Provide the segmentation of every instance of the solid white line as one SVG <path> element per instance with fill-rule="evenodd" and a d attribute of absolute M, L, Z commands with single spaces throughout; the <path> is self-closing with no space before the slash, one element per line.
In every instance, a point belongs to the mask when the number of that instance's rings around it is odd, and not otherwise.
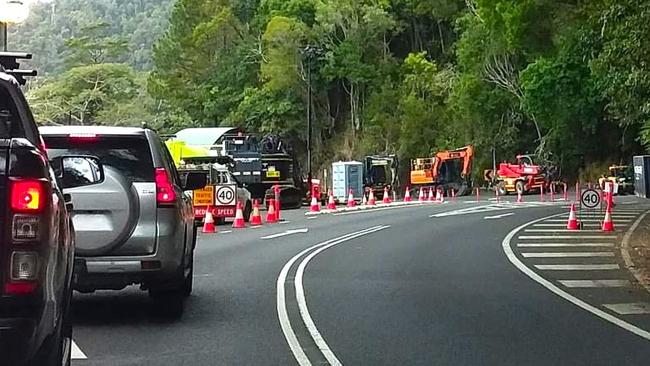
<path fill-rule="evenodd" d="M 610 270 L 616 270 L 620 269 L 619 264 L 562 264 L 558 265 L 535 265 L 536 268 L 542 270 L 565 271 L 587 271 Z"/>
<path fill-rule="evenodd" d="M 317 244 L 306 249 L 297 254 L 286 263 L 279 274 L 276 285 L 277 298 L 276 298 L 278 318 L 285 338 L 298 364 L 302 366 L 312 366 L 311 362 L 304 352 L 291 326 L 286 306 L 285 284 L 288 273 L 292 265 L 301 257 L 306 253 L 320 246 L 328 244 L 335 241 L 350 237 L 356 234 L 364 233 L 369 230 L 375 229 L 380 226 L 375 226 L 355 233 L 351 233 Z"/>
<path fill-rule="evenodd" d="M 564 286 L 570 288 L 596 288 L 619 287 L 626 287 L 630 285 L 630 282 L 627 280 L 622 280 L 616 279 L 614 280 L 557 280 Z"/>
<path fill-rule="evenodd" d="M 533 225 L 533 227 L 557 227 L 559 228 L 568 226 L 567 225 L 566 221 L 562 223 L 542 223 Z M 600 225 L 596 223 L 592 224 L 587 224 L 583 223 L 583 227 L 596 228 L 600 227 Z M 615 223 L 615 226 L 620 227 L 625 227 L 629 225 L 625 224 Z"/>
<path fill-rule="evenodd" d="M 551 233 L 557 232 L 566 233 L 573 233 L 578 234 L 586 232 L 590 233 L 601 232 L 603 231 L 599 230 L 594 230 L 596 229 L 588 230 L 578 230 L 558 229 L 525 229 L 524 232 Z"/>
<path fill-rule="evenodd" d="M 632 273 L 639 283 L 642 284 L 647 291 L 650 291 L 650 286 L 645 279 L 642 271 L 637 268 L 632 259 L 630 252 L 629 242 L 633 233 L 648 214 L 650 214 L 650 211 L 647 211 L 638 218 L 625 234 L 622 240 L 621 247 L 621 254 L 627 267 Z"/>
<path fill-rule="evenodd" d="M 318 330 L 309 312 L 306 301 L 303 284 L 303 277 L 306 266 L 316 255 L 329 248 L 344 242 L 363 235 L 367 235 L 387 228 L 390 226 L 382 226 L 365 232 L 362 234 L 356 235 L 322 246 L 304 258 L 298 267 L 295 278 L 295 287 L 296 297 L 302 319 L 312 338 L 331 366 L 340 366 L 341 363 L 334 354 L 329 347 Z"/>
<path fill-rule="evenodd" d="M 225 231 L 220 231 L 217 233 L 223 234 L 227 234 L 232 233 L 232 230 L 227 230 Z"/>
<path fill-rule="evenodd" d="M 650 303 L 621 303 L 617 304 L 603 304 L 603 306 L 619 314 L 624 315 L 633 315 L 650 314 Z"/>
<path fill-rule="evenodd" d="M 288 230 L 284 232 L 268 235 L 260 238 L 263 240 L 272 239 L 285 236 L 302 233 L 307 233 L 309 229 L 307 228 L 302 228 L 300 229 Z"/>
<path fill-rule="evenodd" d="M 529 247 L 587 247 L 614 247 L 614 243 L 518 243 L 517 246 L 522 248 Z"/>
<path fill-rule="evenodd" d="M 650 332 L 642 329 L 593 306 L 561 289 L 557 286 L 539 275 L 522 263 L 517 257 L 510 246 L 510 242 L 516 234 L 530 224 L 533 224 L 556 216 L 551 216 L 524 224 L 512 230 L 504 239 L 502 243 L 502 248 L 511 263 L 530 278 L 546 288 L 553 293 L 572 303 L 577 306 L 594 314 L 609 322 L 627 330 L 645 339 L 650 341 Z"/>
<path fill-rule="evenodd" d="M 578 258 L 595 257 L 614 257 L 614 252 L 531 252 L 529 253 L 520 253 L 525 258 L 567 258 L 574 257 Z"/>
<path fill-rule="evenodd" d="M 499 219 L 514 215 L 514 213 L 510 212 L 511 213 L 500 214 L 502 215 L 488 216 L 484 217 L 485 220 L 495 219 Z"/>
<path fill-rule="evenodd" d="M 552 240 L 559 239 L 612 239 L 616 235 L 606 234 L 601 235 L 549 235 L 543 236 L 545 235 L 525 236 L 520 236 L 517 238 L 526 240 L 527 239 L 554 239 Z"/>
<path fill-rule="evenodd" d="M 306 218 L 308 219 L 306 220 L 311 220 L 316 219 L 319 217 L 317 216 L 310 216 Z"/>
<path fill-rule="evenodd" d="M 579 221 L 584 222 L 595 222 L 597 223 L 602 222 L 602 219 L 594 219 L 582 218 L 584 219 L 579 219 Z M 562 222 L 566 224 L 567 222 L 567 218 L 563 219 L 555 219 L 545 220 L 548 222 Z M 626 223 L 628 223 L 632 221 L 631 219 L 618 219 L 620 220 L 615 220 L 615 224 L 619 222 Z"/>
<path fill-rule="evenodd" d="M 404 208 L 415 207 L 421 207 L 421 205 L 400 205 L 398 206 L 382 207 L 374 208 L 370 208 L 360 209 L 355 211 L 343 212 L 333 214 L 333 216 L 339 216 L 356 214 L 367 213 L 389 210 Z M 372 206 L 367 206 L 370 207 L 374 207 Z M 360 206 L 363 207 L 365 206 Z"/>
<path fill-rule="evenodd" d="M 83 360 L 87 359 L 87 357 L 83 351 L 77 345 L 74 340 L 72 340 L 71 349 L 71 358 L 75 360 Z"/>

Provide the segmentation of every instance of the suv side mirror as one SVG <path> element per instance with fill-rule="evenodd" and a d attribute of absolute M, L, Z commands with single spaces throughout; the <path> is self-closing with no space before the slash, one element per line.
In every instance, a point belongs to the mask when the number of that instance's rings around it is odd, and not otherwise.
<path fill-rule="evenodd" d="M 200 189 L 205 187 L 207 183 L 207 177 L 205 173 L 195 172 L 188 172 L 185 177 L 184 182 L 183 191 L 187 191 Z"/>
<path fill-rule="evenodd" d="M 63 189 L 80 187 L 98 184 L 103 182 L 105 177 L 103 166 L 98 157 L 88 156 L 63 156 L 52 159 L 52 167 L 57 177 L 61 183 Z"/>

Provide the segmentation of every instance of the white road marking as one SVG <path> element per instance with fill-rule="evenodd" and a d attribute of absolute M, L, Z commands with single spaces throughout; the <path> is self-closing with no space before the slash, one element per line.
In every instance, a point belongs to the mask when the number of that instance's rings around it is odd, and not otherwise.
<path fill-rule="evenodd" d="M 634 263 L 631 257 L 629 244 L 631 237 L 633 233 L 647 215 L 650 214 L 650 211 L 646 211 L 645 213 L 638 218 L 625 234 L 622 240 L 621 247 L 621 254 L 626 265 L 626 266 L 632 273 L 639 283 L 643 285 L 646 290 L 650 291 L 650 286 L 645 279 L 642 271 L 640 271 Z"/>
<path fill-rule="evenodd" d="M 622 303 L 618 304 L 603 304 L 603 306 L 619 314 L 624 315 L 633 315 L 650 314 L 650 303 Z"/>
<path fill-rule="evenodd" d="M 612 239 L 616 235 L 602 233 L 604 235 L 549 235 L 543 236 L 545 235 L 523 236 L 519 236 L 518 238 L 523 240 L 532 239 L 538 240 L 543 239 L 574 239 Z"/>
<path fill-rule="evenodd" d="M 72 340 L 71 349 L 71 358 L 74 360 L 83 360 L 87 359 L 87 357 L 83 351 L 77 345 L 74 340 Z"/>
<path fill-rule="evenodd" d="M 500 214 L 502 215 L 488 216 L 484 217 L 485 220 L 495 219 L 499 219 L 514 215 L 514 213 L 510 212 L 511 213 Z"/>
<path fill-rule="evenodd" d="M 630 282 L 627 280 L 621 280 L 617 279 L 611 280 L 602 279 L 600 280 L 557 280 L 564 286 L 570 288 L 596 288 L 619 287 L 626 287 L 630 285 Z"/>
<path fill-rule="evenodd" d="M 288 315 L 286 304 L 285 284 L 289 270 L 297 260 L 305 254 L 314 249 L 333 243 L 342 242 L 383 229 L 384 227 L 380 226 L 376 226 L 370 228 L 338 237 L 312 246 L 304 250 L 297 254 L 286 263 L 279 274 L 276 284 L 277 299 L 276 297 L 277 306 L 276 307 L 280 324 L 286 340 L 296 360 L 300 366 L 311 366 L 312 364 L 304 352 L 291 325 Z"/>
<path fill-rule="evenodd" d="M 306 220 L 311 220 L 316 219 L 319 217 L 317 216 L 310 216 L 306 218 L 308 219 Z"/>
<path fill-rule="evenodd" d="M 577 219 L 582 222 L 593 222 L 597 223 L 602 222 L 602 219 L 591 219 L 587 218 L 579 219 L 581 218 Z M 562 222 L 566 224 L 567 222 L 568 215 L 567 218 L 561 219 L 553 219 L 545 220 L 548 222 Z M 618 219 L 620 220 L 615 220 L 615 224 L 619 222 L 626 223 L 628 223 L 632 221 L 631 219 Z"/>
<path fill-rule="evenodd" d="M 610 270 L 616 270 L 620 269 L 619 264 L 561 264 L 557 265 L 535 265 L 536 268 L 542 270 L 565 271 L 587 271 Z"/>
<path fill-rule="evenodd" d="M 568 226 L 566 222 L 563 223 L 542 223 L 533 225 L 533 227 L 557 227 L 559 228 Z M 600 224 L 596 223 L 591 224 L 585 223 L 583 221 L 583 227 L 593 228 L 597 228 L 600 227 Z M 618 227 L 626 227 L 629 225 L 625 224 L 616 223 L 614 224 Z"/>
<path fill-rule="evenodd" d="M 546 247 L 614 247 L 614 243 L 518 243 L 516 247 L 523 247 L 521 248 L 530 247 L 537 247 L 541 248 Z"/>
<path fill-rule="evenodd" d="M 232 230 L 226 230 L 224 231 L 219 231 L 219 233 L 223 234 L 227 234 L 232 233 Z"/>
<path fill-rule="evenodd" d="M 552 233 L 556 232 L 561 233 L 573 233 L 577 234 L 586 232 L 589 233 L 601 232 L 601 230 L 594 230 L 596 229 L 588 230 L 579 230 L 557 229 L 526 229 L 523 231 L 527 232 L 536 233 Z"/>
<path fill-rule="evenodd" d="M 613 252 L 532 252 L 528 253 L 520 253 L 525 258 L 576 258 L 599 257 L 613 257 L 615 256 Z"/>
<path fill-rule="evenodd" d="M 285 220 L 281 220 L 283 221 L 279 221 L 278 224 L 286 224 L 291 223 L 291 221 Z"/>
<path fill-rule="evenodd" d="M 367 208 L 363 208 L 355 211 L 343 212 L 333 214 L 333 216 L 339 216 L 357 214 L 366 213 L 370 213 L 380 211 L 390 210 L 397 209 L 413 207 L 419 207 L 423 205 L 400 205 L 398 206 L 383 207 L 373 208 L 369 208 L 373 206 L 368 206 Z M 366 206 L 362 206 L 360 207 L 364 207 Z"/>
<path fill-rule="evenodd" d="M 531 224 L 543 221 L 549 218 L 558 217 L 556 215 L 539 219 L 522 225 L 514 229 L 506 236 L 502 242 L 502 248 L 511 263 L 523 273 L 533 280 L 545 287 L 553 293 L 581 308 L 588 311 L 605 320 L 650 341 L 650 332 L 642 329 L 610 314 L 583 301 L 563 290 L 551 282 L 547 280 L 522 263 L 515 254 L 510 246 L 511 241 L 519 231 Z"/>
<path fill-rule="evenodd" d="M 260 238 L 263 240 L 272 239 L 289 235 L 303 233 L 307 233 L 309 229 L 307 228 L 302 228 L 300 229 L 288 230 L 284 232 L 268 235 Z"/>

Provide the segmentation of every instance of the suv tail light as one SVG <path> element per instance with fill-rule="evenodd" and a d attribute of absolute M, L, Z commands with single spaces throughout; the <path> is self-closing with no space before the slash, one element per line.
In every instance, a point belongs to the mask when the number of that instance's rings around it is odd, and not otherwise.
<path fill-rule="evenodd" d="M 44 182 L 37 180 L 12 180 L 10 185 L 11 193 L 11 207 L 14 212 L 38 212 L 43 211 L 45 199 L 45 191 Z"/>
<path fill-rule="evenodd" d="M 167 205 L 174 204 L 176 200 L 176 194 L 172 183 L 167 172 L 164 168 L 156 168 L 155 171 L 156 195 L 157 201 L 158 204 Z"/>

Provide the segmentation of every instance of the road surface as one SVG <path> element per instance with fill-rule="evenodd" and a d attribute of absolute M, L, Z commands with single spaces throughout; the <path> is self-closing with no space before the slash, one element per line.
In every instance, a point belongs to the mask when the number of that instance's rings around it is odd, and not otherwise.
<path fill-rule="evenodd" d="M 219 234 L 201 237 L 197 248 L 194 291 L 181 320 L 169 321 L 155 315 L 146 294 L 135 289 L 75 295 L 74 305 L 76 356 L 73 365 L 480 365 L 647 365 L 650 361 L 650 336 L 643 336 L 650 328 L 649 294 L 634 286 L 630 274 L 625 271 L 618 246 L 625 232 L 647 208 L 641 204 L 619 205 L 617 234 L 609 236 L 589 227 L 579 234 L 561 232 L 567 211 L 566 203 L 524 205 L 462 202 L 306 218 L 303 211 L 282 211 L 287 223 L 234 231 L 221 225 Z M 638 304 L 634 314 L 625 313 L 625 304 Z M 597 283 L 612 280 L 601 286 L 571 286 Z M 585 223 L 598 225 L 585 216 Z"/>

